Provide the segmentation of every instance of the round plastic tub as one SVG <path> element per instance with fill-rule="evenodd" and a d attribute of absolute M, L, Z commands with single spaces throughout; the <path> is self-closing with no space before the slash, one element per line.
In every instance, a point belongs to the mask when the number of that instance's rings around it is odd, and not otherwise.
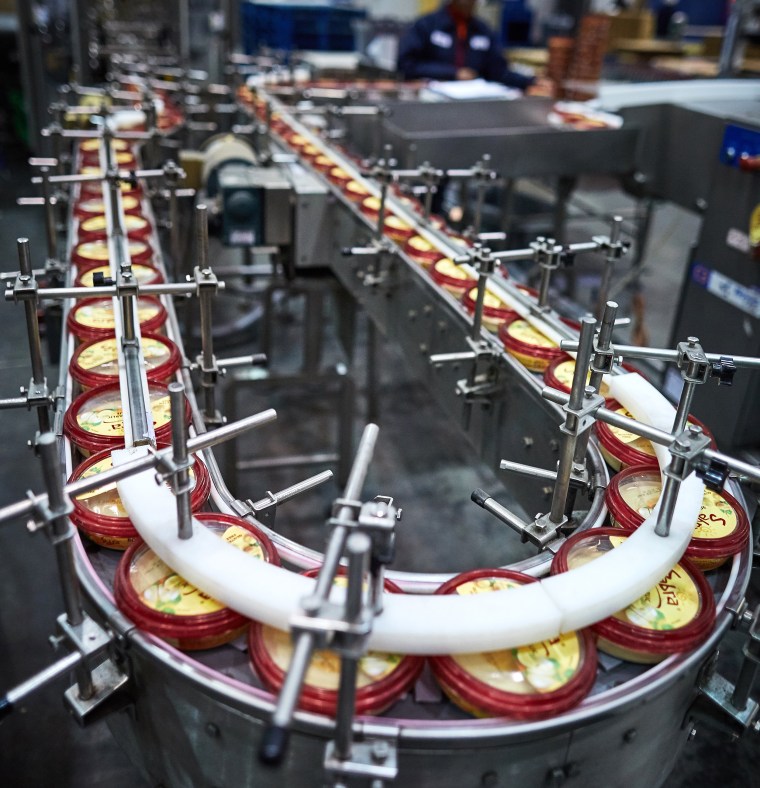
<path fill-rule="evenodd" d="M 459 707 L 476 717 L 503 716 L 519 719 L 536 719 L 550 717 L 575 706 L 588 694 L 595 680 L 597 661 L 594 640 L 588 630 L 565 634 L 555 639 L 517 648 L 492 652 L 430 657 L 433 674 L 448 697 Z M 512 589 L 524 584 L 536 582 L 535 578 L 507 569 L 479 569 L 458 575 L 442 585 L 435 593 L 465 595 Z"/>
<path fill-rule="evenodd" d="M 727 492 L 718 492 L 705 488 L 702 504 L 693 536 L 684 554 L 702 571 L 708 571 L 718 567 L 745 546 L 750 532 L 749 520 L 743 508 L 735 498 Z M 659 466 L 655 464 L 629 466 L 615 475 L 607 487 L 605 497 L 612 525 L 632 529 L 637 528 L 651 513 L 662 491 L 662 482 Z"/>
<path fill-rule="evenodd" d="M 315 156 L 312 162 L 314 169 L 326 175 L 332 169 L 336 166 L 334 160 L 330 157 L 320 152 L 319 155 Z"/>
<path fill-rule="evenodd" d="M 163 279 L 162 275 L 158 269 L 150 265 L 133 262 L 131 267 L 132 272 L 138 283 L 142 285 L 157 284 L 162 283 Z M 100 265 L 88 269 L 80 273 L 77 277 L 75 284 L 77 286 L 90 287 L 94 285 L 93 281 L 95 274 L 101 273 L 107 278 L 111 277 L 110 265 Z"/>
<path fill-rule="evenodd" d="M 499 328 L 499 336 L 507 351 L 531 371 L 544 372 L 553 360 L 564 357 L 565 353 L 551 340 L 543 335 L 518 315 L 505 321 Z"/>
<path fill-rule="evenodd" d="M 432 279 L 456 298 L 461 300 L 462 296 L 477 283 L 477 280 L 468 274 L 461 266 L 457 266 L 450 258 L 440 258 L 428 269 Z"/>
<path fill-rule="evenodd" d="M 387 205 L 384 220 L 384 234 L 393 240 L 404 245 L 415 233 L 414 228 L 402 219 L 387 210 Z M 380 201 L 378 197 L 370 196 L 362 200 L 360 207 L 361 212 L 365 214 L 370 220 L 376 223 L 379 217 Z"/>
<path fill-rule="evenodd" d="M 345 190 L 347 186 L 353 179 L 351 175 L 344 169 L 338 166 L 334 166 L 327 171 L 328 180 L 336 185 L 341 189 Z"/>
<path fill-rule="evenodd" d="M 83 140 L 80 144 L 80 150 L 83 156 L 92 155 L 93 153 L 98 154 L 100 150 L 101 139 L 94 138 Z M 112 148 L 117 154 L 123 152 L 131 150 L 131 145 L 129 141 L 124 139 L 116 138 L 111 141 Z"/>
<path fill-rule="evenodd" d="M 356 714 L 380 714 L 402 697 L 414 683 L 422 670 L 424 658 L 389 654 L 370 651 L 359 660 L 356 699 Z M 264 684 L 273 692 L 279 692 L 291 659 L 293 647 L 290 634 L 254 621 L 249 632 L 249 652 L 253 668 Z M 306 674 L 299 704 L 301 709 L 333 717 L 336 712 L 340 666 L 340 658 L 336 653 L 325 650 L 316 650 Z M 396 585 L 386 579 L 385 590 L 391 593 L 403 593 Z M 336 583 L 345 584 L 345 577 L 338 576 Z M 318 570 L 308 570 L 305 575 L 315 576 Z"/>
<path fill-rule="evenodd" d="M 115 162 L 118 169 L 123 170 L 133 170 L 137 169 L 137 161 L 133 153 L 127 149 L 122 150 L 117 150 L 115 157 Z M 89 167 L 99 168 L 100 164 L 100 156 L 99 151 L 93 151 L 83 152 L 82 157 L 82 166 Z"/>
<path fill-rule="evenodd" d="M 73 262 L 77 267 L 80 274 L 84 271 L 94 268 L 102 267 L 108 263 L 110 256 L 109 246 L 106 240 L 101 238 L 81 242 L 72 249 L 71 257 Z M 147 265 L 153 260 L 153 250 L 148 244 L 141 240 L 130 239 L 128 246 L 131 260 L 133 264 Z"/>
<path fill-rule="evenodd" d="M 551 362 L 544 372 L 544 380 L 547 386 L 569 393 L 571 389 L 575 366 L 575 359 L 565 353 L 562 357 L 558 358 Z M 600 394 L 610 403 L 614 402 L 608 395 L 608 386 L 603 379 L 600 389 Z M 629 372 L 638 372 L 635 368 L 623 362 L 623 368 Z M 590 376 L 590 372 L 586 379 L 588 380 Z"/>
<path fill-rule="evenodd" d="M 353 202 L 360 203 L 371 195 L 371 193 L 361 182 L 351 179 L 345 185 L 343 190 L 346 197 Z"/>
<path fill-rule="evenodd" d="M 125 550 L 138 538 L 138 534 L 129 518 L 118 494 L 115 482 L 72 499 L 74 510 L 71 515 L 71 519 L 90 540 L 103 547 L 116 550 Z M 207 468 L 200 458 L 192 455 L 193 464 L 189 472 L 192 487 L 190 503 L 193 512 L 197 512 L 205 506 L 210 492 L 210 478 Z M 99 474 L 112 468 L 111 450 L 105 450 L 90 457 L 75 469 L 70 480 L 72 482 Z"/>
<path fill-rule="evenodd" d="M 105 213 L 105 204 L 101 196 L 77 201 L 74 207 L 74 216 L 78 219 L 82 220 L 97 216 L 103 216 Z M 129 215 L 141 215 L 142 208 L 140 200 L 136 196 L 125 194 L 122 198 L 121 203 L 124 214 Z"/>
<path fill-rule="evenodd" d="M 160 637 L 181 650 L 199 650 L 212 648 L 229 642 L 244 632 L 248 624 L 248 620 L 190 584 L 168 567 L 142 540 L 138 540 L 126 551 L 119 564 L 114 583 L 114 594 L 118 607 L 142 629 Z M 221 513 L 200 513 L 194 517 L 224 539 L 239 548 L 271 563 L 280 563 L 276 551 L 266 535 L 245 520 Z"/>
<path fill-rule="evenodd" d="M 125 445 L 122 404 L 119 384 L 110 384 L 97 387 L 79 395 L 67 410 L 64 417 L 64 432 L 85 457 L 102 450 L 120 448 Z M 149 381 L 148 387 L 155 433 L 157 443 L 169 441 L 171 435 L 171 420 L 169 395 L 165 385 Z M 186 402 L 185 418 L 189 423 L 190 415 L 189 407 Z"/>
<path fill-rule="evenodd" d="M 70 310 L 67 317 L 67 329 L 81 341 L 85 341 L 113 336 L 115 331 L 115 323 L 112 299 L 107 297 L 98 297 L 79 300 Z M 167 321 L 167 311 L 157 298 L 149 296 L 140 296 L 137 302 L 137 312 L 141 332 L 151 333 L 161 330 Z"/>
<path fill-rule="evenodd" d="M 713 593 L 702 572 L 687 559 L 682 559 L 655 587 L 624 609 L 592 626 L 599 650 L 626 661 L 648 664 L 659 662 L 670 654 L 684 652 L 696 647 L 710 634 L 715 616 L 715 605 Z M 552 562 L 552 575 L 571 570 L 599 557 L 619 545 L 633 532 L 628 529 L 610 528 L 600 528 L 572 535 L 562 546 Z"/>
<path fill-rule="evenodd" d="M 655 458 L 654 448 L 651 442 L 631 432 L 597 421 L 594 428 L 598 438 L 601 452 L 606 462 L 612 469 L 617 471 L 629 466 L 651 463 Z M 715 442 L 710 432 L 702 422 L 690 415 L 687 423 L 700 426 L 705 434 L 710 438 L 712 448 L 715 448 Z M 608 409 L 629 417 L 632 415 L 616 401 L 612 399 L 607 406 Z"/>
<path fill-rule="evenodd" d="M 498 296 L 491 292 L 486 290 L 484 297 L 483 314 L 483 318 L 482 322 L 484 327 L 493 332 L 498 332 L 500 326 L 509 320 L 514 318 L 516 312 L 508 307 Z M 470 289 L 463 294 L 462 298 L 462 302 L 465 308 L 470 314 L 474 314 L 475 310 L 477 295 L 477 287 Z"/>
<path fill-rule="evenodd" d="M 86 181 L 81 183 L 80 190 L 80 199 L 84 200 L 94 198 L 98 198 L 102 199 L 103 189 L 102 181 Z M 120 182 L 120 189 L 122 196 L 127 195 L 133 196 L 139 198 L 142 194 L 142 189 L 139 183 L 133 184 L 126 181 Z M 99 167 L 84 167 L 81 174 L 100 174 L 101 172 Z"/>
<path fill-rule="evenodd" d="M 118 347 L 116 337 L 92 340 L 79 346 L 72 357 L 69 366 L 69 372 L 73 379 L 77 381 L 84 390 L 111 383 L 118 383 Z M 148 377 L 156 381 L 168 383 L 181 364 L 181 355 L 175 343 L 165 337 L 148 334 L 142 334 L 140 343 Z"/>
<path fill-rule="evenodd" d="M 404 252 L 415 262 L 429 270 L 432 265 L 437 261 L 443 259 L 445 256 L 436 246 L 421 235 L 412 235 L 407 241 L 404 246 Z"/>
<path fill-rule="evenodd" d="M 103 240 L 107 239 L 107 221 L 105 215 L 100 215 L 80 220 L 78 232 L 80 243 L 91 241 Z M 153 228 L 149 221 L 142 216 L 127 213 L 124 217 L 124 228 L 130 241 L 148 241 L 153 235 Z"/>

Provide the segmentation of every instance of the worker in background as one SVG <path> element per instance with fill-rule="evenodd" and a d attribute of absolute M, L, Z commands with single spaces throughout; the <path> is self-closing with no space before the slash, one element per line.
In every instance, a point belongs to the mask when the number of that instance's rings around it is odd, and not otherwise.
<path fill-rule="evenodd" d="M 496 35 L 487 24 L 473 13 L 478 0 L 447 0 L 439 10 L 416 20 L 399 41 L 397 68 L 406 79 L 431 79 L 440 81 L 465 80 L 480 78 L 524 90 L 536 86 L 542 92 L 547 86 L 532 77 L 510 70 Z"/>

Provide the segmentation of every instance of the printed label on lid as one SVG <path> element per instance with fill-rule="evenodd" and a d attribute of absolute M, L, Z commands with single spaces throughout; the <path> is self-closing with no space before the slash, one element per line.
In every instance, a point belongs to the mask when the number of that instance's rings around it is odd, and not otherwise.
<path fill-rule="evenodd" d="M 115 338 L 109 338 L 95 343 L 84 349 L 79 355 L 77 362 L 83 370 L 94 370 L 103 375 L 118 375 L 118 350 Z M 167 345 L 150 337 L 141 339 L 140 345 L 146 367 L 149 371 L 155 369 L 169 359 L 171 350 Z"/>
<path fill-rule="evenodd" d="M 148 266 L 137 264 L 132 264 L 131 268 L 132 272 L 138 283 L 145 283 L 155 278 L 156 274 L 156 270 Z M 88 287 L 93 286 L 93 279 L 96 273 L 101 273 L 106 277 L 110 277 L 111 274 L 109 266 L 99 266 L 83 273 L 80 279 L 82 285 Z M 135 253 L 130 246 L 130 255 Z"/>
<path fill-rule="evenodd" d="M 432 251 L 435 247 L 428 240 L 421 236 L 417 235 L 410 238 L 409 243 L 410 247 L 417 251 L 424 252 Z"/>
<path fill-rule="evenodd" d="M 86 304 L 76 309 L 75 316 L 78 323 L 87 327 L 103 329 L 112 329 L 116 326 L 111 302 L 105 302 Z M 138 301 L 138 319 L 141 324 L 150 320 L 158 314 L 160 308 L 158 304 L 144 301 Z"/>
<path fill-rule="evenodd" d="M 626 608 L 614 614 L 613 618 L 647 629 L 659 631 L 678 629 L 688 624 L 696 618 L 701 608 L 701 598 L 699 590 L 694 581 L 683 567 L 677 564 L 670 573 L 654 587 Z M 597 538 L 583 539 L 571 549 L 567 557 L 568 569 L 572 570 L 598 558 L 623 543 L 628 536 L 601 536 Z"/>
<path fill-rule="evenodd" d="M 82 429 L 93 434 L 115 438 L 124 436 L 123 413 L 119 392 L 109 392 L 90 398 L 84 405 L 77 414 L 77 422 Z M 170 398 L 165 391 L 153 388 L 150 392 L 150 397 L 154 428 L 159 428 L 169 423 L 171 418 L 170 407 Z"/>
<path fill-rule="evenodd" d="M 84 220 L 81 224 L 81 228 L 86 232 L 94 232 L 105 231 L 107 228 L 107 221 L 105 215 L 99 215 Z M 142 217 L 128 214 L 123 217 L 124 222 L 124 226 L 127 231 L 145 229 L 148 225 L 147 220 Z M 133 253 L 131 248 L 129 253 Z"/>
<path fill-rule="evenodd" d="M 326 650 L 315 650 L 305 678 L 305 684 L 316 688 L 337 691 L 339 685 L 340 665 L 340 658 L 336 653 Z M 374 652 L 370 651 L 359 660 L 357 680 L 356 686 L 360 689 L 385 678 L 397 668 L 403 658 L 399 655 Z M 290 634 L 264 625 L 262 629 L 262 640 L 267 652 L 279 669 L 286 673 L 289 666 L 293 650 Z"/>
<path fill-rule="evenodd" d="M 609 428 L 614 437 L 620 441 L 643 453 L 653 457 L 655 456 L 654 448 L 651 442 L 635 434 L 617 427 L 610 426 Z M 633 418 L 632 414 L 624 408 L 619 408 L 616 412 L 629 418 Z"/>
<path fill-rule="evenodd" d="M 174 572 L 151 550 L 145 549 L 142 553 L 138 553 L 130 569 L 130 581 L 145 605 L 160 612 L 181 616 L 195 615 L 212 613 L 224 609 L 224 605 L 195 587 Z M 261 545 L 253 533 L 242 527 L 237 525 L 228 527 L 220 536 L 230 544 L 263 560 L 264 554 Z"/>
<path fill-rule="evenodd" d="M 129 517 L 118 494 L 115 482 L 76 496 L 76 500 L 81 503 L 94 513 L 105 516 L 123 518 Z M 79 478 L 88 478 L 109 470 L 113 467 L 111 457 L 107 456 L 87 468 Z M 195 486 L 195 473 L 192 466 L 188 472 L 192 490 Z M 166 486 L 170 486 L 167 481 Z"/>
<path fill-rule="evenodd" d="M 572 386 L 572 382 L 575 369 L 575 359 L 568 359 L 558 364 L 554 369 L 554 375 L 560 383 L 570 389 Z M 603 398 L 609 396 L 609 390 L 607 384 L 603 381 L 600 388 L 600 394 Z M 587 383 L 590 378 L 590 370 L 587 376 Z"/>
<path fill-rule="evenodd" d="M 512 337 L 524 343 L 543 348 L 557 348 L 557 344 L 539 332 L 526 321 L 519 318 L 508 325 L 507 329 L 507 333 Z"/>
<path fill-rule="evenodd" d="M 522 647 L 491 652 L 455 655 L 451 658 L 477 680 L 501 691 L 519 694 L 530 694 L 552 692 L 564 685 L 575 675 L 581 662 L 581 647 L 576 633 L 570 632 L 559 637 Z M 520 584 L 506 578 L 490 578 L 486 577 L 464 583 L 455 589 L 459 595 L 469 595 L 517 588 Z"/>
<path fill-rule="evenodd" d="M 726 536 L 735 531 L 739 522 L 735 509 L 718 493 L 709 489 L 705 489 L 702 505 L 694 535 L 696 537 L 704 539 L 718 539 Z"/>
<path fill-rule="evenodd" d="M 486 290 L 483 301 L 484 307 L 496 309 L 505 309 L 507 308 L 502 300 L 490 291 Z M 469 298 L 476 303 L 477 297 L 477 288 L 474 288 L 469 291 Z"/>
<path fill-rule="evenodd" d="M 625 503 L 645 519 L 650 516 L 661 494 L 662 486 L 660 479 L 637 478 L 620 485 L 619 491 Z"/>
<path fill-rule="evenodd" d="M 463 270 L 461 266 L 457 266 L 450 258 L 444 258 L 435 263 L 434 267 L 436 272 L 444 276 L 461 280 L 464 280 L 472 278 L 467 272 Z"/>
<path fill-rule="evenodd" d="M 631 623 L 642 628 L 659 631 L 678 629 L 688 624 L 695 619 L 700 610 L 701 600 L 698 588 L 690 576 L 679 564 L 652 589 L 622 611 L 614 614 L 614 618 Z"/>

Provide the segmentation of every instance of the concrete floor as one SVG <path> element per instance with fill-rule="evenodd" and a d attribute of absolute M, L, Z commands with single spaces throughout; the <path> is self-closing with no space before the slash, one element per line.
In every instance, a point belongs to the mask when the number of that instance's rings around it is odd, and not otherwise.
<path fill-rule="evenodd" d="M 468 501 L 470 490 L 481 485 L 498 497 L 507 494 L 496 474 L 480 465 L 453 426 L 441 425 L 424 389 L 409 378 L 393 348 L 381 348 L 381 435 L 370 480 L 374 488 L 395 496 L 406 511 L 400 534 L 400 568 L 408 568 L 414 555 L 417 569 L 456 570 L 494 561 L 494 549 L 512 551 L 503 536 L 503 528 Z M 85 730 L 78 729 L 62 708 L 63 681 L 34 696 L 0 726 L 0 763 L 4 785 L 131 788 L 146 785 L 102 723 Z M 60 608 L 51 548 L 43 536 L 28 537 L 21 522 L 0 526 L 0 644 L 0 687 L 13 686 L 55 658 L 47 642 Z M 663 206 L 656 216 L 642 282 L 652 344 L 666 343 L 669 338 L 670 302 L 668 292 L 678 286 L 696 224 L 690 216 Z M 715 724 L 699 723 L 696 738 L 688 746 L 665 788 L 756 785 L 760 763 L 758 739 L 750 736 L 735 744 Z M 0 444 L 0 506 L 18 500 L 27 489 L 41 490 L 40 472 L 33 456 L 23 446 L 36 427 L 31 413 L 0 413 L 4 439 Z M 24 171 L 13 154 L 0 195 L 0 249 L 6 252 L 4 270 L 15 268 L 15 239 L 22 233 L 31 237 L 36 261 L 42 259 L 42 237 L 38 211 L 13 207 Z M 29 377 L 21 306 L 0 305 L 2 396 L 12 396 Z M 304 541 L 319 545 L 326 503 L 339 492 L 337 485 L 327 486 L 302 507 L 282 510 L 281 523 Z M 242 480 L 246 497 L 258 498 L 265 489 L 276 489 L 305 475 L 297 470 L 294 477 L 273 480 L 250 476 Z M 617 199 L 626 210 L 631 204 L 618 194 L 595 186 L 583 195 L 596 204 L 610 206 Z M 738 664 L 741 637 L 727 637 L 723 667 L 731 676 Z M 442 530 L 473 546 L 467 554 L 452 556 L 449 540 L 436 552 Z M 590 264 L 579 267 L 577 286 L 583 297 L 590 297 L 595 283 Z M 297 402 L 279 419 L 284 431 L 309 416 Z M 593 223 L 579 217 L 571 221 L 571 232 L 587 236 Z M 282 321 L 284 345 L 294 325 L 292 315 Z M 411 443 L 407 435 L 413 422 L 425 439 Z M 755 582 L 751 590 L 751 601 L 760 601 L 760 590 Z"/>

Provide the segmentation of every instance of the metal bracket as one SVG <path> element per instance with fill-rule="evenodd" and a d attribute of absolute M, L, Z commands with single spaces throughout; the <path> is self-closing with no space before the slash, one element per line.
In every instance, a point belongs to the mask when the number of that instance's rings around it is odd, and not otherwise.
<path fill-rule="evenodd" d="M 129 677 L 124 673 L 108 658 L 91 670 L 91 676 L 93 691 L 91 696 L 83 699 L 76 684 L 70 687 L 64 694 L 64 700 L 70 712 L 77 722 L 83 726 L 94 717 L 97 712 L 102 709 L 118 690 L 122 689 L 129 682 Z"/>
<path fill-rule="evenodd" d="M 323 766 L 328 777 L 334 783 L 346 777 L 355 777 L 371 781 L 374 787 L 378 781 L 394 781 L 398 774 L 398 756 L 396 743 L 383 739 L 376 739 L 352 744 L 350 758 L 344 760 L 337 757 L 335 753 L 335 741 L 327 742 Z"/>
<path fill-rule="evenodd" d="M 369 609 L 364 609 L 358 622 L 352 623 L 344 620 L 344 605 L 327 601 L 315 603 L 315 597 L 307 597 L 302 600 L 302 606 L 307 614 L 295 614 L 288 620 L 293 639 L 303 632 L 307 632 L 313 635 L 321 648 L 328 647 L 337 653 L 358 659 L 366 653 L 366 648 L 375 613 Z"/>
<path fill-rule="evenodd" d="M 667 476 L 683 481 L 693 468 L 697 467 L 704 450 L 710 446 L 710 440 L 697 425 L 689 425 L 668 447 L 672 457 L 680 459 L 684 463 L 670 463 L 664 471 Z M 675 470 L 674 465 L 682 466 L 682 470 Z"/>
<path fill-rule="evenodd" d="M 677 346 L 677 365 L 685 382 L 699 384 L 706 383 L 712 372 L 712 366 L 697 339 L 690 336 L 685 342 L 679 342 Z"/>
<path fill-rule="evenodd" d="M 593 390 L 593 388 L 587 387 L 582 407 L 574 409 L 570 407 L 569 403 L 564 405 L 562 409 L 568 415 L 572 415 L 576 417 L 574 427 L 568 426 L 567 419 L 559 428 L 562 433 L 576 437 L 584 432 L 592 426 L 595 420 L 595 414 L 599 408 L 604 406 L 605 402 L 604 398 Z"/>

